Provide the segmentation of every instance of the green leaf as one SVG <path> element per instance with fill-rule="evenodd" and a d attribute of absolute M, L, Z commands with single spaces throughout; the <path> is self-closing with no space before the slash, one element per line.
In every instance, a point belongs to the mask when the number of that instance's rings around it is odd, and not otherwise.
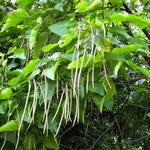
<path fill-rule="evenodd" d="M 42 32 L 37 38 L 34 48 L 33 53 L 33 58 L 38 58 L 40 54 L 41 50 L 44 45 L 45 40 L 46 41 L 48 34 L 47 32 Z"/>
<path fill-rule="evenodd" d="M 21 0 L 17 0 L 18 4 L 18 8 L 23 8 L 27 7 L 27 6 L 35 1 L 36 0 L 25 0 L 27 1 Z"/>
<path fill-rule="evenodd" d="M 54 8 L 57 10 L 61 11 L 61 12 L 65 11 L 63 9 L 63 2 L 60 2 L 56 4 Z"/>
<path fill-rule="evenodd" d="M 104 105 L 108 111 L 112 111 L 113 109 L 114 104 L 114 100 L 115 99 L 111 98 L 110 99 L 105 96 L 104 99 Z"/>
<path fill-rule="evenodd" d="M 103 106 L 106 105 L 104 106 L 108 109 L 106 110 L 112 111 L 113 106 L 114 104 L 114 102 L 113 97 L 115 93 L 116 95 L 116 89 L 115 85 L 111 79 L 112 78 L 107 77 L 107 79 L 105 76 L 103 79 L 102 77 L 103 83 L 103 85 L 105 89 L 106 93 L 106 94 L 101 101 L 99 105 L 99 109 L 102 114 Z"/>
<path fill-rule="evenodd" d="M 21 75 L 21 79 L 23 79 L 37 68 L 38 63 L 39 65 L 39 60 L 35 59 L 37 60 L 30 60 L 30 62 L 25 66 Z"/>
<path fill-rule="evenodd" d="M 67 66 L 67 69 L 75 69 L 76 68 L 76 65 L 77 67 L 80 68 L 82 63 L 82 61 L 83 61 L 83 64 L 82 67 L 86 67 L 86 66 L 91 65 L 94 59 L 94 56 L 93 55 L 89 55 L 89 54 L 84 57 L 82 56 L 82 57 L 80 57 L 78 62 L 78 66 L 77 66 L 77 61 L 76 60 L 74 60 Z M 84 60 L 83 60 L 84 59 Z"/>
<path fill-rule="evenodd" d="M 3 27 L 2 30 L 5 30 L 12 26 L 15 26 L 23 21 L 28 18 L 28 14 L 27 14 L 26 10 L 22 9 L 18 9 L 16 10 L 15 10 L 9 15 L 7 20 L 6 21 L 6 22 Z"/>
<path fill-rule="evenodd" d="M 41 26 L 40 24 L 37 24 L 31 31 L 29 39 L 29 46 L 32 51 L 32 49 L 36 41 L 37 35 L 39 30 Z"/>
<path fill-rule="evenodd" d="M 110 3 L 115 4 L 121 4 L 125 2 L 125 0 L 110 0 Z"/>
<path fill-rule="evenodd" d="M 87 0 L 82 0 L 76 5 L 75 10 L 76 8 L 76 12 L 85 12 L 88 5 L 89 7 L 89 4 L 85 1 Z"/>
<path fill-rule="evenodd" d="M 40 74 L 40 69 L 37 69 L 33 71 L 30 76 L 29 79 L 33 79 L 35 76 Z"/>
<path fill-rule="evenodd" d="M 150 26 L 150 20 L 144 18 L 131 14 L 130 14 L 126 17 L 127 21 L 128 21 L 132 23 L 142 29 L 145 28 L 149 28 Z"/>
<path fill-rule="evenodd" d="M 118 14 L 113 14 L 110 18 L 112 22 L 117 23 L 115 24 L 120 25 L 122 21 L 123 22 L 126 21 L 126 17 L 124 15 L 120 14 L 116 13 Z"/>
<path fill-rule="evenodd" d="M 46 137 L 46 147 L 49 149 L 58 150 L 59 148 L 59 143 L 58 145 L 57 141 L 51 131 L 49 135 L 49 136 Z"/>
<path fill-rule="evenodd" d="M 126 45 L 119 48 L 114 48 L 112 51 L 113 54 L 118 55 L 123 55 L 125 53 L 129 53 L 135 51 L 139 52 L 143 52 L 145 51 L 140 49 L 144 47 L 141 45 L 136 45 L 132 44 L 130 45 Z"/>
<path fill-rule="evenodd" d="M 12 94 L 12 89 L 10 88 L 6 88 L 2 90 L 0 94 L 0 99 L 10 99 L 10 98 Z"/>
<path fill-rule="evenodd" d="M 18 120 L 12 120 L 8 122 L 0 127 L 0 132 L 14 131 L 17 131 L 18 129 Z"/>
<path fill-rule="evenodd" d="M 20 49 L 15 50 L 14 54 L 9 57 L 10 58 L 15 58 L 24 59 L 22 60 L 26 59 L 25 52 L 26 51 L 22 48 L 18 48 Z"/>
<path fill-rule="evenodd" d="M 99 106 L 99 110 L 101 114 L 103 109 L 105 99 L 105 95 L 101 101 L 100 100 Z"/>
<path fill-rule="evenodd" d="M 97 8 L 101 8 L 100 7 L 102 3 L 102 0 L 95 0 L 87 7 L 87 11 L 90 11 Z"/>
<path fill-rule="evenodd" d="M 115 78 L 119 77 L 118 76 L 118 72 L 122 64 L 122 61 L 120 61 L 115 65 L 114 70 L 112 77 Z"/>
<path fill-rule="evenodd" d="M 65 25 L 69 22 L 65 20 L 65 21 L 58 22 L 53 24 L 49 26 L 49 30 L 54 33 L 60 36 L 62 36 L 66 33 L 67 27 L 67 25 Z"/>
<path fill-rule="evenodd" d="M 28 145 L 30 142 L 30 147 L 32 150 L 36 150 L 36 141 L 35 143 L 36 139 L 35 141 L 35 135 L 31 133 L 28 133 L 25 137 L 23 142 L 24 144 L 25 150 L 29 150 L 29 147 L 25 145 Z"/>
<path fill-rule="evenodd" d="M 54 48 L 58 46 L 58 43 L 52 43 L 54 44 L 50 44 L 43 47 L 42 50 L 44 52 L 48 52 L 52 50 Z"/>
<path fill-rule="evenodd" d="M 20 75 L 19 77 L 16 77 L 10 80 L 8 84 L 10 86 L 16 86 L 18 83 L 20 79 Z"/>
<path fill-rule="evenodd" d="M 56 62 L 55 65 L 50 68 L 45 69 L 43 72 L 43 74 L 47 77 L 52 80 L 55 80 L 55 74 L 57 67 L 58 69 L 59 63 L 60 62 Z"/>
<path fill-rule="evenodd" d="M 150 118 L 150 112 L 145 115 Z"/>
<path fill-rule="evenodd" d="M 137 70 L 141 72 L 143 74 L 150 79 L 150 70 L 147 69 L 143 67 L 137 65 L 131 61 L 126 61 L 126 62 L 133 70 Z"/>
<path fill-rule="evenodd" d="M 99 94 L 100 96 L 104 96 L 105 93 L 104 90 L 102 83 L 97 81 L 97 82 L 94 83 L 94 88 L 92 84 L 93 83 L 89 83 L 89 85 L 88 89 L 90 92 Z"/>
<path fill-rule="evenodd" d="M 61 48 L 62 48 L 68 45 L 73 39 L 75 35 L 71 34 L 66 34 L 62 36 L 59 42 L 62 43 L 58 46 Z"/>

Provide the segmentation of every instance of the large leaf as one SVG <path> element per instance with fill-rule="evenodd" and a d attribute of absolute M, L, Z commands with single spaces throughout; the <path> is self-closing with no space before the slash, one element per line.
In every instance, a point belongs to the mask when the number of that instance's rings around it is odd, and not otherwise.
<path fill-rule="evenodd" d="M 13 58 L 26 59 L 25 52 L 26 51 L 22 48 L 20 48 L 14 51 L 16 52 L 12 53 L 14 54 L 12 55 L 8 58 Z"/>
<path fill-rule="evenodd" d="M 52 133 L 53 132 L 50 132 L 49 136 L 46 137 L 46 147 L 50 149 L 57 150 L 59 149 L 59 145 L 58 145 L 57 141 Z"/>
<path fill-rule="evenodd" d="M 150 20 L 144 19 L 146 18 L 141 17 L 131 14 L 126 17 L 127 21 L 128 21 L 132 23 L 142 29 L 145 28 L 146 28 L 150 27 Z"/>
<path fill-rule="evenodd" d="M 100 96 L 104 96 L 105 93 L 104 90 L 103 86 L 101 82 L 95 82 L 94 84 L 94 88 L 92 84 L 93 83 L 90 83 L 88 89 L 90 92 L 99 94 Z"/>
<path fill-rule="evenodd" d="M 54 33 L 60 36 L 64 35 L 66 32 L 67 26 L 65 25 L 69 22 L 67 21 L 60 21 L 62 22 L 55 23 L 49 26 L 49 30 Z"/>
<path fill-rule="evenodd" d="M 150 79 L 150 70 L 147 69 L 143 67 L 137 65 L 131 61 L 126 61 L 126 62 L 133 70 L 137 70 L 141 72 L 143 74 Z"/>
<path fill-rule="evenodd" d="M 112 50 L 112 54 L 113 53 L 116 55 L 121 55 L 125 53 L 129 53 L 134 51 L 143 52 L 145 51 L 140 49 L 140 48 L 144 47 L 141 45 L 137 45 L 131 44 L 133 45 L 126 45 L 119 48 L 115 48 Z"/>
<path fill-rule="evenodd" d="M 26 1 L 22 0 L 17 0 L 18 4 L 18 8 L 24 8 L 35 1 L 36 0 L 24 0 Z"/>
<path fill-rule="evenodd" d="M 55 74 L 57 67 L 58 69 L 59 63 L 57 62 L 56 61 L 55 65 L 50 68 L 45 69 L 43 72 L 43 74 L 47 77 L 52 80 L 55 80 Z"/>
<path fill-rule="evenodd" d="M 88 5 L 89 7 L 89 5 L 86 0 L 82 0 L 76 5 L 75 9 L 76 7 L 76 12 L 85 12 L 87 8 Z"/>
<path fill-rule="evenodd" d="M 102 4 L 102 0 L 95 0 L 87 7 L 87 11 L 94 10 L 92 9 L 100 8 L 101 4 Z"/>
<path fill-rule="evenodd" d="M 127 21 L 132 23 L 136 26 L 137 26 L 142 29 L 145 28 L 146 28 L 150 27 L 150 20 L 144 18 L 131 14 L 130 14 L 127 16 L 125 16 L 121 14 L 113 14 L 111 17 L 112 22 L 117 23 L 115 24 L 120 24 L 122 22 L 126 22 Z"/>
<path fill-rule="evenodd" d="M 100 102 L 99 107 L 100 112 L 102 113 L 103 108 L 104 104 L 105 106 L 107 109 L 107 110 L 112 111 L 113 106 L 114 104 L 114 102 L 113 97 L 115 93 L 116 95 L 116 89 L 115 85 L 111 79 L 112 78 L 106 77 L 104 77 L 103 80 L 103 85 L 105 89 L 106 93 L 106 94 Z"/>
<path fill-rule="evenodd" d="M 9 15 L 7 20 L 6 21 L 6 22 L 3 27 L 3 30 L 5 30 L 12 26 L 15 26 L 23 21 L 27 18 L 28 18 L 28 14 L 27 14 L 26 10 L 22 9 L 19 9 L 15 10 Z"/>
<path fill-rule="evenodd" d="M 12 120 L 8 122 L 0 127 L 0 132 L 13 131 L 17 131 L 18 129 L 18 120 Z"/>

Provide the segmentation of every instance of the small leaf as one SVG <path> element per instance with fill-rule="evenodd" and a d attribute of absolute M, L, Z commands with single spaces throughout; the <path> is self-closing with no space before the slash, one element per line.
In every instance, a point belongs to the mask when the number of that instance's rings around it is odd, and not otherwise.
<path fill-rule="evenodd" d="M 55 74 L 57 67 L 58 69 L 59 63 L 57 62 L 56 61 L 55 65 L 50 68 L 45 69 L 43 72 L 43 74 L 47 77 L 52 80 L 55 80 Z"/>
<path fill-rule="evenodd" d="M 14 131 L 17 131 L 18 129 L 18 120 L 12 120 L 8 122 L 0 127 L 0 132 Z"/>
<path fill-rule="evenodd" d="M 2 90 L 0 94 L 0 99 L 10 99 L 10 98 L 12 94 L 12 89 L 10 88 L 6 88 Z"/>
<path fill-rule="evenodd" d="M 150 112 L 145 115 L 150 118 Z"/>
<path fill-rule="evenodd" d="M 53 43 L 55 44 L 50 44 L 43 47 L 42 50 L 44 52 L 48 52 L 52 50 L 54 48 L 58 46 L 58 43 Z"/>

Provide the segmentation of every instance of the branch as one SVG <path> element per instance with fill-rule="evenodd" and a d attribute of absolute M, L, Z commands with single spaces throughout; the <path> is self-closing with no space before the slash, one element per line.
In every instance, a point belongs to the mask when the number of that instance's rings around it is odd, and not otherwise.
<path fill-rule="evenodd" d="M 123 5 L 125 9 L 126 12 L 130 14 L 133 14 L 132 10 L 128 7 L 128 4 L 127 6 L 124 2 Z M 146 28 L 142 29 L 142 30 L 146 37 L 150 40 L 150 35 Z"/>

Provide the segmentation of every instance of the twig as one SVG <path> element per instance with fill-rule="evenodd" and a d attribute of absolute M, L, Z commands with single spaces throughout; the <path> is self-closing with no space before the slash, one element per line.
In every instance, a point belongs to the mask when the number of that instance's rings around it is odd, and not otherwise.
<path fill-rule="evenodd" d="M 90 150 L 92 150 L 97 142 L 99 141 L 101 137 L 107 133 L 112 127 L 114 125 L 115 121 L 114 121 L 111 126 L 104 131 L 97 139 L 94 143 L 89 149 Z"/>

